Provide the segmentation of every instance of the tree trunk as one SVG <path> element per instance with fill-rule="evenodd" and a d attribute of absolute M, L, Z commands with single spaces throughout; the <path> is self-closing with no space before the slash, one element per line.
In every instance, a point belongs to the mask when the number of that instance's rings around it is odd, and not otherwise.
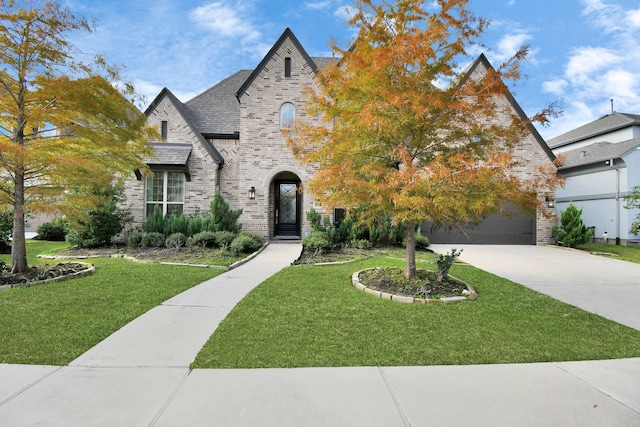
<path fill-rule="evenodd" d="M 24 272 L 28 268 L 26 253 L 25 228 L 25 221 L 24 206 L 25 202 L 24 187 L 24 175 L 22 171 L 16 171 L 15 178 L 15 196 L 13 213 L 14 217 L 12 237 L 12 251 L 11 273 L 18 273 Z"/>
<path fill-rule="evenodd" d="M 416 262 L 416 252 L 415 229 L 415 224 L 412 222 L 407 223 L 407 235 L 406 256 L 404 274 L 405 279 L 410 279 L 415 276 L 417 271 Z"/>

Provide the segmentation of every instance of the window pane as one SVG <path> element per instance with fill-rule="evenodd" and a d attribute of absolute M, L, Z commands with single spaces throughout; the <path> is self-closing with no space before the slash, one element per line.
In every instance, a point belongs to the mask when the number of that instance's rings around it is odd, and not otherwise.
<path fill-rule="evenodd" d="M 147 177 L 147 183 L 146 200 L 149 202 L 153 201 L 156 202 L 163 202 L 163 191 L 164 177 L 164 173 L 158 172 L 151 176 Z"/>
<path fill-rule="evenodd" d="M 148 218 L 153 212 L 156 205 L 159 206 L 161 213 L 162 211 L 162 205 L 160 204 L 148 203 L 146 204 L 146 208 L 145 217 L 147 217 Z"/>
<path fill-rule="evenodd" d="M 181 204 L 168 204 L 167 207 L 167 215 L 175 214 L 178 215 L 182 213 L 183 211 L 183 205 Z"/>
<path fill-rule="evenodd" d="M 182 203 L 184 200 L 184 174 L 179 172 L 168 172 L 167 191 L 167 202 L 174 202 Z"/>
<path fill-rule="evenodd" d="M 291 127 L 295 118 L 295 108 L 293 104 L 289 103 L 282 104 L 280 115 L 280 124 L 281 128 Z"/>

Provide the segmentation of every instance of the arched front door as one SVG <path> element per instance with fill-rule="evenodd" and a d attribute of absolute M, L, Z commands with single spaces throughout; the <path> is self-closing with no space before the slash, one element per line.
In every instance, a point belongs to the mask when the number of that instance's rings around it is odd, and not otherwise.
<path fill-rule="evenodd" d="M 299 191 L 300 181 L 290 180 L 275 180 L 275 236 L 300 236 L 301 214 L 301 195 Z"/>

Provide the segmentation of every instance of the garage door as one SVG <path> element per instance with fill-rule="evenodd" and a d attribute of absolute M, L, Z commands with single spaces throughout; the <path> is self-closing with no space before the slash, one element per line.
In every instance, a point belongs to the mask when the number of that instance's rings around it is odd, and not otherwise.
<path fill-rule="evenodd" d="M 449 230 L 444 227 L 438 228 L 427 222 L 422 223 L 421 233 L 430 239 L 430 243 L 471 244 L 494 244 L 517 245 L 536 245 L 536 240 L 535 229 L 536 231 L 535 215 L 517 212 L 509 216 L 505 216 L 497 214 L 486 217 L 479 225 L 463 227 L 464 233 L 458 228 Z"/>

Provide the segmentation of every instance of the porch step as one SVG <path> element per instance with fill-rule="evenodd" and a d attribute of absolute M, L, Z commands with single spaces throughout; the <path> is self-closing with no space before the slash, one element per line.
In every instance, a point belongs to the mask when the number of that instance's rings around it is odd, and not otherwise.
<path fill-rule="evenodd" d="M 302 242 L 300 236 L 279 236 L 272 238 L 270 241 L 271 244 L 301 244 Z"/>

